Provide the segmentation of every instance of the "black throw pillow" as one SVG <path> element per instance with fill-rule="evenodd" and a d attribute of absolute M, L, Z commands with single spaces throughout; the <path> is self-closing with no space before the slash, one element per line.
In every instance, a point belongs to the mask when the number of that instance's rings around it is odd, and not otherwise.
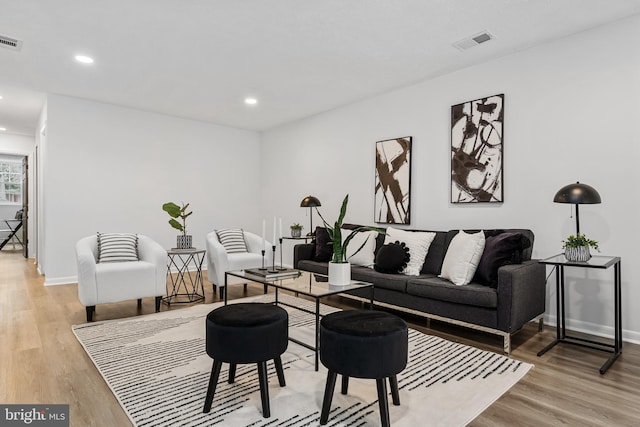
<path fill-rule="evenodd" d="M 333 252 L 332 242 L 330 238 L 327 230 L 323 227 L 317 227 L 315 233 L 315 252 L 313 257 L 313 261 L 323 262 L 327 262 L 331 261 L 332 256 Z"/>
<path fill-rule="evenodd" d="M 485 247 L 474 277 L 475 282 L 493 287 L 497 287 L 498 277 L 498 269 L 505 265 L 522 263 L 523 237 L 521 233 L 504 232 L 496 235 L 487 237 L 485 243 Z"/>
<path fill-rule="evenodd" d="M 410 257 L 409 248 L 407 248 L 404 242 L 395 241 L 397 242 L 384 245 L 377 252 L 375 259 L 374 269 L 379 272 L 384 273 L 396 274 L 401 272 L 406 267 Z"/>

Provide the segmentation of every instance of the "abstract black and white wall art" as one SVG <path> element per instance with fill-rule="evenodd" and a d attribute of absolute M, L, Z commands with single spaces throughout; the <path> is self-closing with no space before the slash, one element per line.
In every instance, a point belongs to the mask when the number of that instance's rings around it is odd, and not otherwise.
<path fill-rule="evenodd" d="M 411 153 L 412 137 L 404 137 L 376 142 L 376 162 L 374 219 L 376 223 L 401 224 L 410 224 L 410 189 L 411 167 Z"/>
<path fill-rule="evenodd" d="M 451 106 L 451 203 L 503 202 L 503 155 L 504 93 Z"/>

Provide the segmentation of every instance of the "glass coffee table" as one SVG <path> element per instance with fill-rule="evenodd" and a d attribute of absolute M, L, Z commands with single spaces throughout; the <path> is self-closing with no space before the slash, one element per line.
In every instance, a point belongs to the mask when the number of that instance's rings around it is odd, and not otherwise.
<path fill-rule="evenodd" d="M 275 288 L 275 303 L 293 308 L 310 314 L 315 315 L 315 341 L 314 346 L 289 337 L 289 340 L 306 348 L 313 350 L 315 354 L 315 370 L 318 371 L 319 365 L 319 323 L 321 315 L 320 312 L 320 300 L 325 297 L 343 293 L 348 293 L 354 290 L 365 288 L 370 288 L 370 308 L 373 308 L 374 294 L 374 287 L 372 283 L 356 281 L 352 281 L 347 285 L 341 286 L 329 285 L 327 276 L 315 273 L 300 271 L 297 274 L 285 277 L 269 278 L 257 275 L 256 275 L 243 270 L 239 271 L 229 271 L 225 273 L 225 281 L 224 304 L 227 304 L 228 291 L 226 287 L 228 284 L 227 276 L 232 276 L 244 279 L 250 282 L 258 283 Z M 314 299 L 315 303 L 315 312 L 301 307 L 292 305 L 278 300 L 278 294 L 279 290 L 284 290 L 303 295 Z"/>

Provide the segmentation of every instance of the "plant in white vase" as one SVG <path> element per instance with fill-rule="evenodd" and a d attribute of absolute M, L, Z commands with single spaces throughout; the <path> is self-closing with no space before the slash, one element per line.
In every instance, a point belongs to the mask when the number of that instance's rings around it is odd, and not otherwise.
<path fill-rule="evenodd" d="M 344 240 L 342 238 L 342 226 L 347 208 L 349 195 L 347 194 L 342 203 L 339 216 L 332 227 L 315 208 L 318 214 L 325 226 L 332 244 L 333 250 L 332 260 L 329 264 L 329 283 L 335 285 L 346 285 L 350 283 L 351 272 L 350 267 L 349 258 L 358 253 L 366 244 L 369 237 L 363 242 L 359 248 L 348 257 L 347 252 L 348 245 L 356 234 L 361 231 L 369 230 L 384 233 L 384 231 L 378 228 L 366 226 L 358 227 L 352 230 Z"/>
<path fill-rule="evenodd" d="M 570 261 L 586 261 L 590 259 L 591 255 L 589 250 L 590 246 L 599 251 L 598 242 L 587 238 L 584 234 L 579 234 L 575 235 L 570 235 L 567 239 L 562 241 L 563 245 L 562 247 L 565 251 L 565 257 Z"/>

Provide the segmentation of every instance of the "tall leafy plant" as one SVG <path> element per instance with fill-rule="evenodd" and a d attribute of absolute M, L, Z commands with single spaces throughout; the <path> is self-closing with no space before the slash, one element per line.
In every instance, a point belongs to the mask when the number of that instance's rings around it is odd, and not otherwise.
<path fill-rule="evenodd" d="M 335 221 L 332 227 L 322 216 L 316 206 L 316 210 L 322 220 L 326 228 L 332 242 L 333 250 L 332 263 L 348 263 L 347 248 L 349 243 L 358 232 L 367 230 L 376 231 L 384 234 L 384 231 L 378 228 L 365 226 L 358 227 L 350 232 L 348 236 L 342 242 L 342 228 L 343 222 L 347 209 L 349 195 L 347 194 L 342 203 L 338 219 Z M 350 256 L 353 256 L 359 252 L 366 244 L 370 236 L 369 236 L 355 252 Z"/>
<path fill-rule="evenodd" d="M 187 236 L 186 227 L 186 220 L 193 212 L 191 211 L 187 212 L 187 208 L 189 207 L 189 203 L 185 204 L 183 203 L 181 207 L 172 202 L 168 202 L 162 205 L 162 209 L 167 212 L 170 216 L 169 224 L 174 228 L 182 232 L 183 236 Z M 176 219 L 178 218 L 182 219 L 182 224 Z"/>

